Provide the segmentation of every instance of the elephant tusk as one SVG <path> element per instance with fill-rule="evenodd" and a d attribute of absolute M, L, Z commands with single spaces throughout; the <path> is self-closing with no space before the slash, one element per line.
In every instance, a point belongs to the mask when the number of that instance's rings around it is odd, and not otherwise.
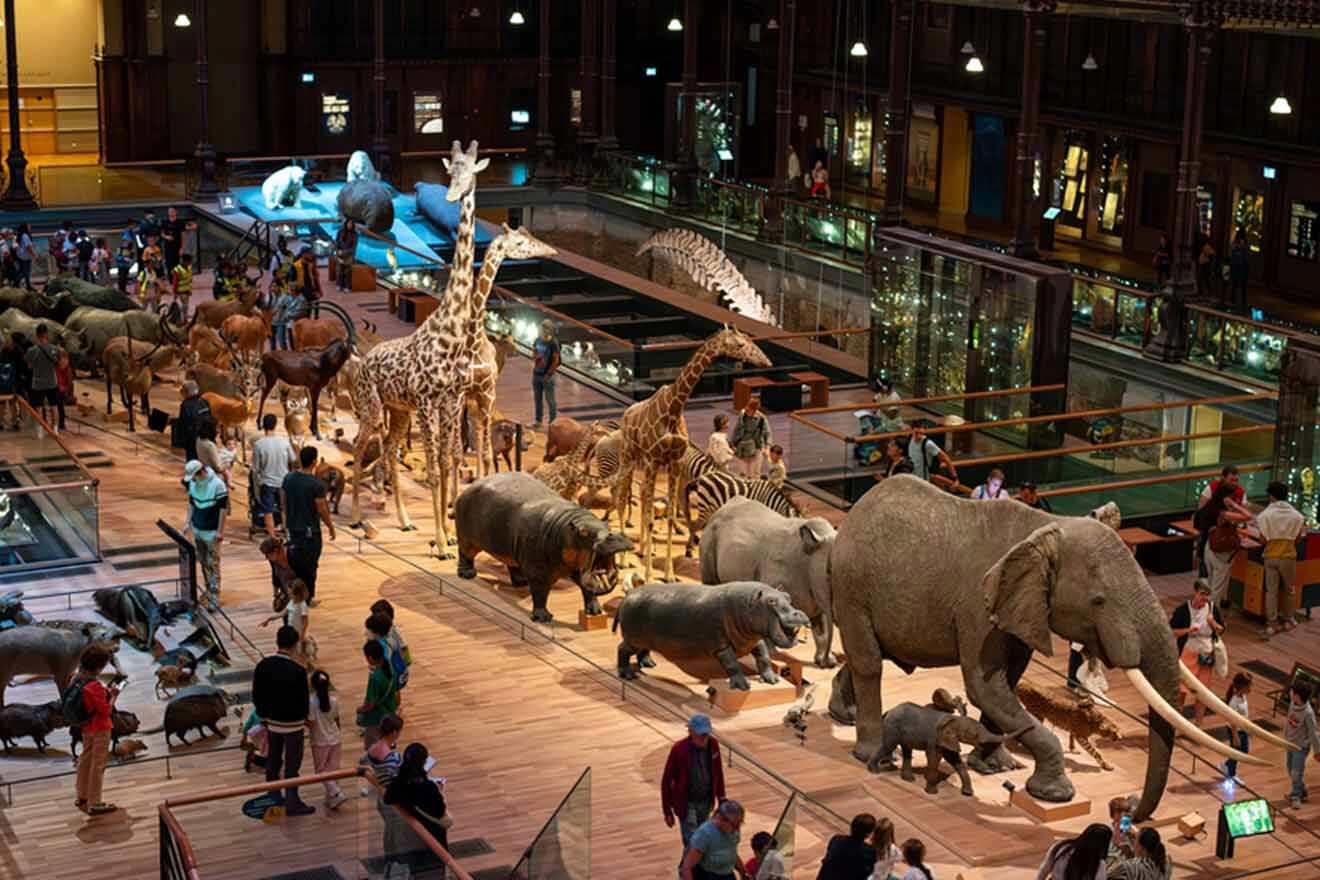
<path fill-rule="evenodd" d="M 1184 685 L 1197 694 L 1198 699 L 1205 703 L 1226 719 L 1242 719 L 1235 722 L 1248 729 L 1250 733 L 1286 750 L 1300 751 L 1299 747 L 1276 735 L 1265 730 L 1251 720 L 1238 715 L 1190 671 L 1180 660 L 1179 664 L 1179 672 Z"/>
<path fill-rule="evenodd" d="M 1272 766 L 1269 762 L 1257 756 L 1240 752 L 1217 740 L 1188 720 L 1164 699 L 1138 668 L 1125 668 L 1125 672 L 1133 685 L 1146 703 L 1180 733 L 1189 739 L 1226 757 L 1240 762 L 1264 766 Z"/>

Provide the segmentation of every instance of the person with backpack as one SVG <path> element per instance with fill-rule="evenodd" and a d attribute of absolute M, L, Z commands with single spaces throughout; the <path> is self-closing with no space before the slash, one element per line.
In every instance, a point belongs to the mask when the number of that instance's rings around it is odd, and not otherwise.
<path fill-rule="evenodd" d="M 730 443 L 736 456 L 730 464 L 731 471 L 749 479 L 758 479 L 761 475 L 761 470 L 766 451 L 771 444 L 771 431 L 768 419 L 760 410 L 760 399 L 752 395 L 738 416 L 730 437 Z"/>
<path fill-rule="evenodd" d="M 54 407 L 59 418 L 54 428 L 56 433 L 65 429 L 65 409 L 64 398 L 60 393 L 57 373 L 62 353 L 60 349 L 50 343 L 47 326 L 43 323 L 35 327 L 36 341 L 25 353 L 25 361 L 31 372 L 30 402 L 34 408 L 39 409 L 43 420 L 50 424 L 48 405 Z"/>
<path fill-rule="evenodd" d="M 92 265 L 95 246 L 85 229 L 79 229 L 76 241 L 76 251 L 78 263 L 78 276 L 84 280 L 89 282 L 93 280 Z"/>
<path fill-rule="evenodd" d="M 384 652 L 394 684 L 396 705 L 401 701 L 401 690 L 407 685 L 409 676 L 409 661 L 403 652 L 407 649 L 399 638 L 397 649 L 390 637 L 394 629 L 390 616 L 374 611 L 366 620 L 365 626 L 369 638 L 374 638 L 380 643 Z"/>
<path fill-rule="evenodd" d="M 103 777 L 109 756 L 112 725 L 112 710 L 119 693 L 118 686 L 106 687 L 98 678 L 111 659 L 106 652 L 90 648 L 80 659 L 79 670 L 73 677 L 60 698 L 66 723 L 81 728 L 84 748 L 77 767 L 75 808 L 93 817 L 115 811 L 117 807 L 102 800 Z"/>
<path fill-rule="evenodd" d="M 310 246 L 305 246 L 300 253 L 295 263 L 295 280 L 293 286 L 294 292 L 300 295 L 314 316 L 315 312 L 314 304 L 323 296 L 314 251 Z"/>
<path fill-rule="evenodd" d="M 363 654 L 370 670 L 364 702 L 356 709 L 356 722 L 363 731 L 364 746 L 368 751 L 382 735 L 380 727 L 383 718 L 397 714 L 398 705 L 397 691 L 383 643 L 377 638 L 371 638 L 363 644 Z"/>
<path fill-rule="evenodd" d="M 913 464 L 913 474 L 921 479 L 929 481 L 932 477 L 936 468 L 945 470 L 953 481 L 957 483 L 957 472 L 948 454 L 927 436 L 927 429 L 925 423 L 917 422 L 912 425 L 910 438 L 907 447 L 907 456 Z"/>
<path fill-rule="evenodd" d="M 21 408 L 17 398 L 22 392 L 20 381 L 23 368 L 23 351 L 16 333 L 6 334 L 0 350 L 0 431 L 4 428 L 7 422 L 9 427 L 16 431 L 20 429 Z"/>

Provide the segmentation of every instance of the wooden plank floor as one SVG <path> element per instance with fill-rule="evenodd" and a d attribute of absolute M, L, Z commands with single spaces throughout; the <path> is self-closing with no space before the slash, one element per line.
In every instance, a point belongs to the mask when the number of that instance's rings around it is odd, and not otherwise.
<path fill-rule="evenodd" d="M 484 837 L 497 851 L 463 863 L 471 869 L 513 863 L 585 765 L 593 767 L 593 873 L 599 877 L 666 875 L 678 854 L 676 835 L 660 822 L 656 784 L 669 742 L 682 735 L 682 718 L 705 703 L 691 681 L 664 661 L 640 686 L 623 688 L 612 673 L 616 635 L 576 627 L 580 596 L 567 583 L 551 595 L 555 644 L 528 622 L 530 598 L 503 585 L 504 569 L 483 556 L 477 583 L 456 580 L 453 563 L 428 558 L 429 504 L 421 487 L 409 478 L 405 494 L 420 531 L 402 534 L 389 511 L 371 514 L 381 533 L 373 544 L 350 539 L 344 506 L 339 541 L 326 545 L 312 630 L 346 707 L 355 704 L 366 682 L 360 647 L 367 608 L 380 595 L 392 600 L 418 663 L 405 698 L 405 741 L 425 741 L 450 779 L 450 803 L 457 822 L 450 839 Z M 1101 817 L 1107 798 L 1139 789 L 1146 752 L 1138 723 L 1120 719 L 1124 740 L 1103 750 L 1117 769 L 1103 774 L 1083 752 L 1068 755 L 1070 773 L 1094 805 L 1092 816 L 1044 828 L 1007 805 L 1000 778 L 976 777 L 976 797 L 963 799 L 947 782 L 934 797 L 890 774 L 871 776 L 849 756 L 853 733 L 824 717 L 828 674 L 808 668 L 808 677 L 821 682 L 804 744 L 781 724 L 782 706 L 716 717 L 717 734 L 845 818 L 863 810 L 894 817 L 900 835 L 925 838 L 940 877 L 953 877 L 955 867 L 976 864 L 984 877 L 1027 877 L 1051 839 Z M 237 752 L 171 760 L 171 780 L 160 762 L 116 767 L 107 775 L 107 794 L 127 809 L 116 817 L 89 822 L 71 809 L 72 778 L 13 787 L 13 805 L 0 811 L 0 877 L 64 876 L 83 872 L 90 856 L 109 877 L 146 875 L 156 871 L 154 806 L 166 797 L 254 780 L 243 775 Z M 142 431 L 131 438 L 117 418 L 107 423 L 100 415 L 103 395 L 93 383 L 81 384 L 94 411 L 66 435 L 77 451 L 102 450 L 116 465 L 100 470 L 104 547 L 159 544 L 156 517 L 177 522 L 183 515 L 179 460 L 161 436 Z M 236 803 L 183 814 L 207 876 L 263 876 L 314 865 L 332 836 L 350 856 L 371 831 L 361 813 L 316 816 L 271 829 L 239 815 Z M 1214 862 L 1212 840 L 1172 841 L 1180 876 L 1209 876 L 1320 854 L 1315 834 L 1320 807 L 1309 805 L 1299 812 L 1281 811 L 1277 836 L 1243 842 L 1232 865 Z M 264 647 L 274 633 L 256 627 L 269 608 L 268 570 L 237 519 L 224 548 L 224 610 Z M 1264 643 L 1245 625 L 1232 627 L 1227 644 L 1235 666 L 1257 658 L 1286 670 L 1294 659 L 1317 663 L 1316 622 Z M 1212 823 L 1219 796 L 1214 768 L 1179 753 L 1160 815 L 1197 810 Z M 746 833 L 771 826 L 787 795 L 752 765 L 734 760 L 728 789 L 751 809 Z M 170 575 L 169 566 L 118 571 L 107 561 L 86 577 L 31 581 L 28 596 Z M 796 877 L 814 877 L 824 841 L 841 828 L 820 810 L 800 813 Z M 938 685 L 963 691 L 955 670 L 924 670 L 907 677 L 895 670 L 886 679 L 886 702 L 925 701 Z M 67 741 L 56 737 L 46 759 L 28 751 L 0 759 L 0 793 L 5 782 L 68 769 Z M 530 419 L 529 362 L 512 360 L 501 381 L 499 406 L 507 415 Z M 135 673 L 126 700 L 150 727 L 161 717 L 146 675 Z M 1250 786 L 1277 804 L 1287 788 L 1282 770 L 1243 767 Z M 385 299 L 380 293 L 335 298 L 377 321 L 384 336 L 404 330 L 374 308 Z M 569 381 L 560 381 L 561 407 L 596 407 L 608 402 L 599 394 Z M 1186 576 L 1151 579 L 1171 606 L 1186 589 Z M 1138 713 L 1141 706 L 1123 678 L 1114 675 L 1112 696 L 1120 706 Z M 23 686 L 23 703 L 53 698 L 53 685 Z M 152 404 L 171 411 L 178 400 L 162 386 Z M 1319 872 L 1306 865 L 1270 875 L 1314 878 Z M 1060 642 L 1046 667 L 1062 670 L 1067 650 Z M 1268 717 L 1259 677 L 1253 714 Z M 679 560 L 680 576 L 696 578 L 696 560 Z M 1030 679 L 1057 682 L 1043 667 L 1032 667 Z M 234 647 L 236 670 L 256 660 Z M 152 735 L 150 755 L 166 753 L 161 735 Z M 332 460 L 343 461 L 346 452 L 319 444 Z M 527 466 L 538 460 L 544 439 L 538 435 Z M 235 492 L 236 517 L 246 513 L 242 490 Z M 692 416 L 694 438 L 710 420 Z M 129 672 L 146 670 L 145 658 L 136 657 Z M 1028 771 L 1003 776 L 1021 785 Z M 218 745 L 212 741 L 175 754 Z"/>

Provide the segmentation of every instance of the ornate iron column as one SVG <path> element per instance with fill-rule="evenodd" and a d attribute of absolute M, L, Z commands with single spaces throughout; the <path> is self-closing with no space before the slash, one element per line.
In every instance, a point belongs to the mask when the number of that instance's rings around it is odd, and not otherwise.
<path fill-rule="evenodd" d="M 1207 75 L 1217 21 L 1212 2 L 1195 2 L 1189 5 L 1185 19 L 1187 42 L 1187 64 L 1184 114 L 1175 205 L 1173 238 L 1174 258 L 1172 276 L 1160 308 L 1161 330 L 1144 351 L 1146 356 L 1168 362 L 1182 361 L 1187 351 L 1187 300 L 1196 294 L 1197 252 L 1196 245 L 1199 228 L 1197 197 Z"/>
<path fill-rule="evenodd" d="M 536 147 L 539 155 L 531 177 L 537 184 L 553 186 L 563 182 L 555 156 L 555 139 L 550 126 L 550 33 L 551 29 L 550 0 L 537 0 L 539 5 L 538 28 L 539 53 L 537 91 L 537 126 Z"/>
<path fill-rule="evenodd" d="M 214 198 L 220 190 L 216 177 L 217 165 L 217 154 L 210 140 L 209 99 L 209 70 L 207 36 L 207 0 L 194 0 L 194 23 L 196 43 L 196 84 L 198 89 L 199 137 L 194 154 L 198 164 L 199 176 L 192 194 L 193 200 Z"/>
<path fill-rule="evenodd" d="M 8 183 L 0 205 L 5 210 L 17 211 L 37 208 L 37 203 L 27 186 L 26 173 L 28 163 L 21 146 L 16 37 L 15 0 L 4 0 L 5 32 L 7 63 L 7 93 L 10 135 L 10 147 L 7 159 L 8 173 Z"/>
<path fill-rule="evenodd" d="M 598 0 L 581 0 L 580 54 L 579 59 L 580 117 L 576 138 L 577 152 L 574 178 L 584 185 L 588 183 L 592 175 L 594 153 L 599 139 L 597 91 L 598 82 L 597 47 L 598 28 L 597 24 Z"/>
<path fill-rule="evenodd" d="M 374 41 L 373 82 L 375 107 L 372 149 L 372 156 L 376 169 L 387 180 L 391 171 L 391 155 L 390 146 L 385 135 L 385 85 L 383 0 L 374 0 Z"/>
<path fill-rule="evenodd" d="M 695 179 L 698 172 L 696 157 L 696 94 L 698 87 L 698 43 L 699 0 L 684 0 L 682 94 L 681 98 L 682 116 L 675 182 L 672 192 L 672 202 L 677 207 L 686 208 L 694 202 Z"/>
<path fill-rule="evenodd" d="M 782 241 L 784 236 L 784 199 L 794 196 L 793 183 L 788 177 L 788 148 L 791 135 L 792 117 L 793 70 L 795 57 L 796 11 L 796 0 L 779 0 L 779 16 L 775 121 L 776 146 L 775 163 L 775 181 L 771 187 L 772 196 L 767 203 L 767 221 L 762 230 L 762 237 L 770 241 Z"/>
<path fill-rule="evenodd" d="M 914 0 L 892 0 L 888 94 L 886 111 L 887 119 L 885 130 L 885 203 L 881 214 L 884 225 L 898 225 L 902 220 L 902 204 L 906 178 L 909 92 L 911 47 L 914 13 Z"/>
<path fill-rule="evenodd" d="M 1055 0 L 1025 0 L 1024 5 L 1024 59 L 1022 81 L 1022 107 L 1016 141 L 1016 171 L 1013 182 L 1013 205 L 1015 212 L 1015 234 L 1011 245 L 1012 253 L 1018 257 L 1035 258 L 1038 254 L 1035 219 L 1036 196 L 1032 188 L 1039 140 L 1039 114 L 1043 55 L 1045 49 L 1049 17 L 1056 7 Z"/>
<path fill-rule="evenodd" d="M 601 113 L 601 127 L 598 151 L 608 152 L 617 150 L 619 146 L 615 125 L 616 91 L 616 55 L 617 7 L 619 0 L 599 0 L 602 5 L 603 48 L 602 53 L 600 101 Z"/>

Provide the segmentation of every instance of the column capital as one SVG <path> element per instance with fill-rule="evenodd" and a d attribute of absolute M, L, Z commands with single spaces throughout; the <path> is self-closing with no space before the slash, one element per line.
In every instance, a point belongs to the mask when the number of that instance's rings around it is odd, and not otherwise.
<path fill-rule="evenodd" d="M 1022 0 L 1022 4 L 1023 12 L 1029 15 L 1047 15 L 1055 12 L 1057 8 L 1057 0 Z"/>
<path fill-rule="evenodd" d="M 1209 31 L 1217 29 L 1223 24 L 1225 17 L 1224 4 L 1215 0 L 1191 0 L 1184 3 L 1181 10 L 1182 19 L 1184 27 L 1189 30 Z"/>

